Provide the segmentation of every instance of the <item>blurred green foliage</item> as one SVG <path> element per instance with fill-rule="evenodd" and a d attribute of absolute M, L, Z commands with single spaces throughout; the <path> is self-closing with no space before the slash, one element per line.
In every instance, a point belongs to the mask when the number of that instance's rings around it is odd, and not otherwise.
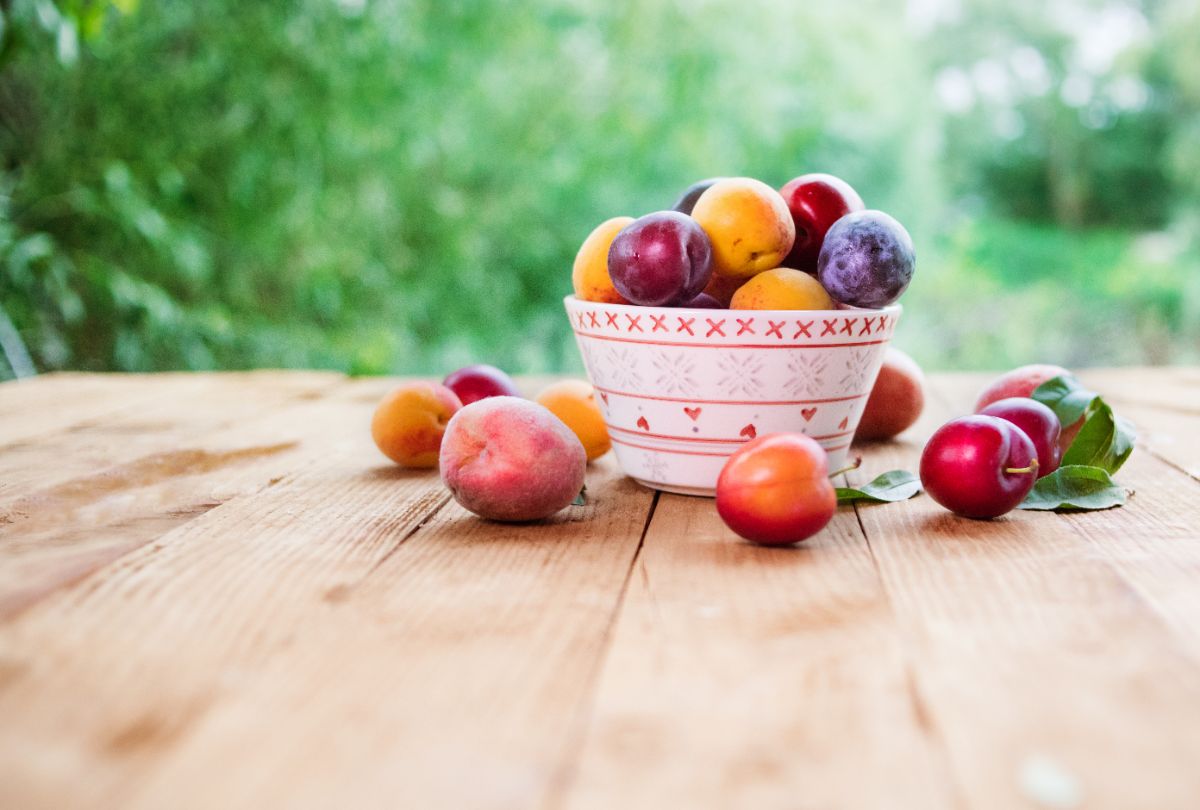
<path fill-rule="evenodd" d="M 1196 361 L 1200 354 L 1200 13 L 1196 0 L 1131 3 L 1015 0 L 918 0 L 844 5 L 718 0 L 698 4 L 539 0 L 298 0 L 288 3 L 103 0 L 0 0 L 0 349 L 8 319 L 40 369 L 191 369 L 293 366 L 438 374 L 469 362 L 489 361 L 514 371 L 580 370 L 562 306 L 575 248 L 599 220 L 668 207 L 681 189 L 701 176 L 747 174 L 777 185 L 806 170 L 835 172 L 909 226 L 921 257 L 898 340 L 929 367 L 996 368 L 1034 360 L 1070 364 Z"/>

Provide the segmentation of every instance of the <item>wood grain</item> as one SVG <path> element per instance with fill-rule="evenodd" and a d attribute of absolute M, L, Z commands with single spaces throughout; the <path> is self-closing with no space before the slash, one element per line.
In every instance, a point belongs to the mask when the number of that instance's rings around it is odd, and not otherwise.
<path fill-rule="evenodd" d="M 0 622 L 67 583 L 80 580 L 95 570 L 239 494 L 253 493 L 281 479 L 287 472 L 322 458 L 331 438 L 344 435 L 348 399 L 359 395 L 351 385 L 341 397 L 323 395 L 344 389 L 329 387 L 340 377 L 299 375 L 281 380 L 278 375 L 232 375 L 205 386 L 171 387 L 164 397 L 133 412 L 121 411 L 100 426 L 51 434 L 38 444 L 46 450 L 38 463 L 30 463 L 25 476 L 40 486 L 0 501 Z M 1 468 L 24 460 L 36 448 L 32 445 L 0 463 Z"/>
<path fill-rule="evenodd" d="M 840 511 L 830 528 L 799 549 L 760 549 L 733 539 L 706 499 L 652 495 L 621 476 L 610 456 L 589 470 L 590 501 L 543 525 L 505 526 L 478 521 L 453 504 L 433 473 L 404 473 L 382 462 L 365 429 L 373 405 L 392 381 L 271 372 L 238 375 L 56 376 L 0 391 L 0 807 L 446 807 L 513 808 L 710 807 L 1193 808 L 1200 789 L 1200 483 L 1197 479 L 1200 369 L 1088 371 L 1082 378 L 1140 426 L 1139 449 L 1117 479 L 1137 492 L 1124 509 L 1076 515 L 1018 512 L 989 523 L 955 518 L 927 498 Z M 892 467 L 914 468 L 925 437 L 947 417 L 964 413 L 991 375 L 933 375 L 927 415 L 898 442 L 864 446 L 860 481 Z M 530 394 L 547 380 L 521 380 Z"/>
<path fill-rule="evenodd" d="M 897 625 L 851 508 L 842 511 L 825 531 L 801 548 L 767 549 L 741 542 L 723 525 L 708 502 L 664 494 L 648 532 L 600 684 L 581 759 L 562 800 L 570 808 L 748 807 L 765 808 L 952 807 L 955 803 L 938 731 L 929 724 L 921 696 L 915 693 Z"/>
<path fill-rule="evenodd" d="M 1198 520 L 1194 483 L 1156 459 L 1143 455 L 1125 476 L 1136 485 L 1144 475 L 1193 493 L 1190 507 L 1174 517 L 1151 514 L 1155 505 L 1136 498 L 1125 509 L 1069 517 L 1018 511 L 992 522 L 955 518 L 926 497 L 885 507 L 860 507 L 863 524 L 895 611 L 904 625 L 920 692 L 927 696 L 932 719 L 944 732 L 953 767 L 969 807 L 1044 807 L 1057 791 L 1065 791 L 1071 807 L 1188 807 L 1200 789 L 1200 776 L 1186 764 L 1200 756 L 1200 672 L 1186 642 L 1162 621 L 1163 611 L 1142 598 L 1130 579 L 1137 569 L 1115 563 L 1111 549 L 1100 548 L 1100 537 L 1126 545 L 1104 527 L 1124 524 L 1126 535 L 1182 539 L 1191 549 L 1173 556 L 1193 556 L 1199 544 L 1178 531 L 1179 522 Z M 935 381 L 946 416 L 966 411 L 977 387 L 971 380 Z M 908 450 L 891 455 L 889 463 L 913 464 Z"/>
<path fill-rule="evenodd" d="M 304 610 L 303 635 L 207 715 L 125 806 L 242 807 L 537 807 L 554 783 L 560 757 L 589 693 L 643 528 L 652 494 L 619 475 L 609 460 L 589 473 L 590 504 L 570 509 L 548 524 L 508 526 L 479 521 L 452 503 L 353 588 L 340 589 L 335 600 Z M 204 776 L 246 747 L 260 753 L 244 768 L 224 766 L 222 781 L 206 781 Z M 179 803 L 177 784 L 197 785 L 196 791 Z"/>
<path fill-rule="evenodd" d="M 144 785 L 146 806 L 180 805 L 176 779 L 156 782 L 142 776 L 152 765 L 166 775 L 204 761 L 227 775 L 209 791 L 189 791 L 199 807 L 256 801 L 265 764 L 279 757 L 281 773 L 304 772 L 295 801 L 345 792 L 340 761 L 343 737 L 323 735 L 329 714 L 341 714 L 348 699 L 357 734 L 394 737 L 394 713 L 416 712 L 413 728 L 441 728 L 437 716 L 453 717 L 474 674 L 475 710 L 459 716 L 429 773 L 433 785 L 481 787 L 447 765 L 455 749 L 474 744 L 480 720 L 503 695 L 509 723 L 477 745 L 496 761 L 495 786 L 502 796 L 515 778 L 522 795 L 547 790 L 554 757 L 574 719 L 571 708 L 586 692 L 652 496 L 617 474 L 609 461 L 589 476 L 594 500 L 568 523 L 515 529 L 484 524 L 459 512 L 433 527 L 410 555 L 405 539 L 447 500 L 434 473 L 402 474 L 380 464 L 364 427 L 383 387 L 377 381 L 296 407 L 294 415 L 275 416 L 263 439 L 279 442 L 293 428 L 319 439 L 305 466 L 270 488 L 234 492 L 231 498 L 25 611 L 0 630 L 6 684 L 0 691 L 0 711 L 8 721 L 0 735 L 0 763 L 21 763 L 13 773 L 0 764 L 0 794 L 24 806 L 131 806 Z M 355 755 L 364 787 L 415 776 L 395 769 L 395 752 L 382 747 L 375 756 Z M 396 694 L 414 696 L 443 687 L 440 708 L 412 699 L 398 700 L 373 731 L 367 721 Z M 229 766 L 250 736 L 265 741 L 243 772 Z M 425 752 L 429 731 L 398 738 L 396 745 Z M 312 768 L 312 757 L 328 743 L 335 769 Z M 542 752 L 542 762 L 514 756 L 514 739 Z M 521 701 L 510 702 L 530 670 L 539 675 Z M 492 607 L 474 596 L 492 571 Z M 79 701 L 105 710 L 82 717 L 67 708 Z M 448 643 L 423 647 L 439 623 Z M 196 753 L 170 756 L 195 735 Z M 310 735 L 307 724 L 316 719 L 323 731 Z M 246 437 L 221 435 L 235 448 Z M 539 622 L 541 636 L 522 637 Z M 78 657 L 79 644 L 98 649 Z M 513 683 L 497 693 L 498 677 Z M 296 716 L 295 703 L 312 709 Z M 291 721 L 306 726 L 287 733 Z"/>
<path fill-rule="evenodd" d="M 213 375 L 142 375 L 129 378 L 130 397 L 123 405 L 114 400 L 121 388 L 117 379 L 98 389 L 107 396 L 88 395 L 80 405 L 74 397 L 64 397 L 58 377 L 49 379 L 38 411 L 44 416 L 64 411 L 60 401 L 67 403 L 58 431 L 43 425 L 35 439 L 9 442 L 0 453 L 0 515 L 13 511 L 13 499 L 36 499 L 38 491 L 61 486 L 86 477 L 101 479 L 116 467 L 115 477 L 121 477 L 120 466 L 157 455 L 204 448 L 210 438 L 219 439 L 222 431 L 236 431 L 249 422 L 258 436 L 270 431 L 269 420 L 283 407 L 318 397 L 345 379 L 340 375 L 322 372 L 254 372 Z M 37 392 L 39 383 L 23 381 L 15 387 Z M 0 386 L 0 402 L 9 399 L 8 384 Z M 95 402 L 94 407 L 86 410 L 81 405 Z"/>
<path fill-rule="evenodd" d="M 151 375 L 55 373 L 0 383 L 0 447 L 61 431 L 81 422 L 100 420 L 115 413 L 137 409 L 142 403 L 152 401 L 173 388 L 205 385 L 208 378 L 194 375 Z"/>
<path fill-rule="evenodd" d="M 710 806 L 782 808 L 958 807 L 959 800 L 940 734 L 917 687 L 897 620 L 853 508 L 843 507 L 827 529 L 796 549 L 763 549 L 741 541 L 721 522 L 709 500 L 663 495 L 649 529 L 601 681 L 581 757 L 561 798 L 567 808 Z M 914 455 L 920 438 L 933 430 L 935 417 L 926 418 L 891 445 Z M 880 444 L 855 447 L 871 476 L 888 468 L 879 466 Z"/>
<path fill-rule="evenodd" d="M 324 610 L 393 553 L 409 534 L 445 502 L 446 495 L 430 472 L 405 473 L 381 462 L 365 430 L 378 385 L 369 383 L 371 398 L 356 405 L 352 385 L 324 422 L 305 414 L 319 444 L 304 466 L 273 486 L 241 493 L 95 570 L 72 588 L 55 592 L 0 627 L 0 712 L 7 720 L 0 729 L 0 806 L 112 806 L 120 792 L 142 781 L 138 764 L 163 754 L 230 687 L 305 631 L 305 616 Z"/>

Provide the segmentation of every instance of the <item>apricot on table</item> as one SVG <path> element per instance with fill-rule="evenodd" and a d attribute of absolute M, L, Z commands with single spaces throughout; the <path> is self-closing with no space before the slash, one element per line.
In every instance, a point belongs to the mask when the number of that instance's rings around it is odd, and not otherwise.
<path fill-rule="evenodd" d="M 744 538 L 763 545 L 787 545 L 801 541 L 820 531 L 831 519 L 837 508 L 836 492 L 828 476 L 826 452 L 817 441 L 800 433 L 771 433 L 750 440 L 731 455 L 720 473 L 716 487 L 716 506 L 721 519 L 735 532 Z"/>
<path fill-rule="evenodd" d="M 779 192 L 762 182 L 752 178 L 740 177 L 723 179 L 715 183 L 701 194 L 692 211 L 692 216 L 703 228 L 712 242 L 715 274 L 722 276 L 748 278 L 760 272 L 777 267 L 792 248 L 795 237 L 795 226 L 790 210 Z"/>
<path fill-rule="evenodd" d="M 787 268 L 775 268 L 756 275 L 740 286 L 731 299 L 730 308 L 742 310 L 835 310 L 836 305 L 817 279 L 811 275 L 798 270 Z"/>
<path fill-rule="evenodd" d="M 608 254 L 612 241 L 621 230 L 635 220 L 631 217 L 622 216 L 609 219 L 597 226 L 584 241 L 577 254 L 573 264 L 572 281 L 575 294 L 579 299 L 591 302 L 625 304 L 630 303 L 614 288 L 608 269 Z"/>
<path fill-rule="evenodd" d="M 429 382 L 409 382 L 400 385 L 388 392 L 379 403 L 372 418 L 371 429 L 372 437 L 379 449 L 391 460 L 402 466 L 412 468 L 432 468 L 438 465 L 439 451 L 448 422 L 462 407 L 461 401 L 453 391 L 441 384 Z"/>
<path fill-rule="evenodd" d="M 598 458 L 612 447 L 603 416 L 596 400 L 592 385 L 584 380 L 563 380 L 547 386 L 534 400 L 545 407 L 571 429 L 584 447 L 588 461 Z"/>
<path fill-rule="evenodd" d="M 576 435 L 558 418 L 542 405 L 521 398 L 498 396 L 480 400 L 464 407 L 450 420 L 443 443 L 440 466 L 442 480 L 460 505 L 479 516 L 493 520 L 511 522 L 531 521 L 549 517 L 571 503 L 582 489 L 587 461 L 585 450 Z"/>

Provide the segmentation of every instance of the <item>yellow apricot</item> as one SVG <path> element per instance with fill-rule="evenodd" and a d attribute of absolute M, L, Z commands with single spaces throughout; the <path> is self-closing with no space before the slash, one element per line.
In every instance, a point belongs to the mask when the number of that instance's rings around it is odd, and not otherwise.
<path fill-rule="evenodd" d="M 610 246 L 619 231 L 634 221 L 632 217 L 622 216 L 609 219 L 597 226 L 584 241 L 577 254 L 573 264 L 572 281 L 575 294 L 579 299 L 593 302 L 625 304 L 629 303 L 614 287 L 609 274 L 607 260 Z"/>
<path fill-rule="evenodd" d="M 562 421 L 575 433 L 585 449 L 588 461 L 594 460 L 609 450 L 611 443 L 603 416 L 595 399 L 593 386 L 582 380 L 564 380 L 552 384 L 539 393 L 535 401 L 549 410 Z"/>
<path fill-rule="evenodd" d="M 381 452 L 399 465 L 412 468 L 432 468 L 437 466 L 441 443 L 449 418 L 462 407 L 461 401 L 453 391 L 438 383 L 422 382 L 410 382 L 398 386 L 385 395 L 374 412 L 371 425 L 372 437 Z"/>
<path fill-rule="evenodd" d="M 775 268 L 756 275 L 740 287 L 734 295 L 730 305 L 730 309 L 753 310 L 829 310 L 837 307 L 827 292 L 816 278 L 804 272 L 788 268 Z"/>
<path fill-rule="evenodd" d="M 712 185 L 698 199 L 692 213 L 709 237 L 712 244 L 715 274 L 729 277 L 748 278 L 766 270 L 777 267 L 790 251 L 795 239 L 795 224 L 786 202 L 776 190 L 758 180 L 743 177 L 723 179 Z"/>

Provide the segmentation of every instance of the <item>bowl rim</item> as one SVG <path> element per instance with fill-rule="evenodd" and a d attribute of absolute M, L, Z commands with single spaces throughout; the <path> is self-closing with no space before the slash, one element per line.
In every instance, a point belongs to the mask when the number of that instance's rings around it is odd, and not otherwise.
<path fill-rule="evenodd" d="M 701 308 L 639 305 L 589 301 L 570 293 L 563 298 L 564 306 L 587 305 L 619 311 L 641 312 L 656 311 L 698 313 L 727 312 L 739 312 L 748 315 L 759 315 L 781 317 L 795 317 L 795 313 L 805 313 L 820 317 L 846 316 L 858 313 L 902 313 L 903 305 L 897 302 L 881 308 L 853 308 L 826 310 L 812 310 L 791 309 L 781 310 L 763 309 Z"/>

